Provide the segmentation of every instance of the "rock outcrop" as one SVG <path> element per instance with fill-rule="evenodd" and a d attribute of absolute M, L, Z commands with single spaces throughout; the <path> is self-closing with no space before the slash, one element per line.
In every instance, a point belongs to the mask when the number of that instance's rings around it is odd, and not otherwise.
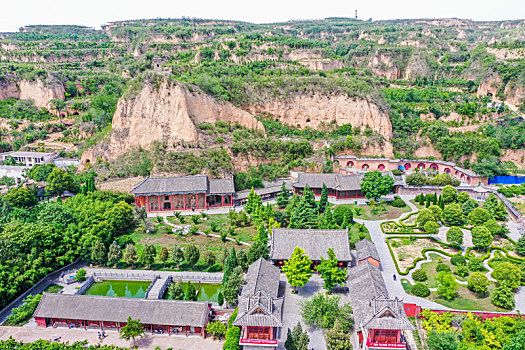
<path fill-rule="evenodd" d="M 17 83 L 13 82 L 8 82 L 0 83 L 0 100 L 4 100 L 9 98 L 28 99 L 32 99 L 37 107 L 45 108 L 49 108 L 49 101 L 53 99 L 60 99 L 64 100 L 64 86 L 60 83 L 45 83 L 39 80 L 34 81 L 22 80 Z"/>
<path fill-rule="evenodd" d="M 264 126 L 248 112 L 242 110 L 227 102 L 221 102 L 208 95 L 201 92 L 191 92 L 181 84 L 171 84 L 165 81 L 157 85 L 147 82 L 136 96 L 119 99 L 112 123 L 112 133 L 109 142 L 95 146 L 84 153 L 82 159 L 83 164 L 99 156 L 107 160 L 111 160 L 136 147 L 149 148 L 154 141 L 165 141 L 170 149 L 174 144 L 181 141 L 188 142 L 198 141 L 199 137 L 197 124 L 206 123 L 214 123 L 218 121 L 236 123 L 248 128 L 262 130 L 264 131 Z"/>
<path fill-rule="evenodd" d="M 337 125 L 350 124 L 353 126 L 358 126 L 363 129 L 367 126 L 388 140 L 392 138 L 392 126 L 387 111 L 382 109 L 372 102 L 364 98 L 351 98 L 345 95 L 341 94 L 329 96 L 325 95 L 316 94 L 314 95 L 298 95 L 289 99 L 284 100 L 280 99 L 268 99 L 263 102 L 253 105 L 247 107 L 249 111 L 255 114 L 262 113 L 269 113 L 276 119 L 286 124 L 302 128 L 308 126 L 312 128 L 317 128 L 334 123 Z"/>

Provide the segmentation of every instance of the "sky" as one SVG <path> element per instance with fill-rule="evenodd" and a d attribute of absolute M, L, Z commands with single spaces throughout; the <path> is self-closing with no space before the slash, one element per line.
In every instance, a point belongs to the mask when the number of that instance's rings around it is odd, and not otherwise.
<path fill-rule="evenodd" d="M 411 18 L 462 18 L 483 20 L 525 19 L 525 0 L 344 0 L 257 0 L 95 0 L 0 0 L 0 32 L 17 31 L 21 26 L 39 24 L 75 24 L 98 28 L 102 25 L 111 21 L 135 19 L 158 18 L 179 18 L 183 16 L 210 19 L 227 19 L 261 23 L 284 21 L 295 19 L 320 19 L 328 17 L 353 17 L 356 9 L 360 19 L 370 19 L 377 20 Z"/>

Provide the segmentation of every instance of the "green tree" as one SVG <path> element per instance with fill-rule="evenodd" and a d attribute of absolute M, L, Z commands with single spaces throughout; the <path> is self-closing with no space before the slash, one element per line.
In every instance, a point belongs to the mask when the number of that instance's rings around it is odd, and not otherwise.
<path fill-rule="evenodd" d="M 178 268 L 180 268 L 180 264 L 184 261 L 184 253 L 180 246 L 176 245 L 173 245 L 175 246 L 171 249 L 170 256 L 171 260 L 176 264 Z"/>
<path fill-rule="evenodd" d="M 382 196 L 390 193 L 394 185 L 394 179 L 387 174 L 383 175 L 380 171 L 372 171 L 366 173 L 361 183 L 361 189 L 365 194 L 368 199 L 372 199 L 377 200 Z"/>
<path fill-rule="evenodd" d="M 239 264 L 236 254 L 235 248 L 233 247 L 232 247 L 228 256 L 225 260 L 224 266 L 223 281 L 224 282 L 226 282 L 233 271 Z"/>
<path fill-rule="evenodd" d="M 486 210 L 490 213 L 491 217 L 492 217 L 498 220 L 504 220 L 507 215 L 507 212 L 504 204 L 498 200 L 495 194 L 491 193 L 487 198 L 484 203 L 482 208 Z"/>
<path fill-rule="evenodd" d="M 458 192 L 457 199 L 458 203 L 463 204 L 468 200 L 470 199 L 470 197 L 467 192 L 460 192 L 459 194 Z"/>
<path fill-rule="evenodd" d="M 452 186 L 448 185 L 444 187 L 442 191 L 442 197 L 445 204 L 447 204 L 455 202 L 457 200 L 457 196 L 458 194 L 457 189 Z"/>
<path fill-rule="evenodd" d="M 292 332 L 289 328 L 287 332 L 287 337 L 284 345 L 286 350 L 308 350 L 309 338 L 307 332 L 302 330 L 302 325 L 298 322 Z"/>
<path fill-rule="evenodd" d="M 354 223 L 353 222 L 353 214 L 352 210 L 349 206 L 343 205 L 338 205 L 340 206 L 335 207 L 333 214 L 333 221 L 338 225 L 344 228 L 342 223 L 346 220 L 348 224 Z"/>
<path fill-rule="evenodd" d="M 298 205 L 294 209 L 291 216 L 290 221 L 289 227 L 298 229 L 305 228 L 317 228 L 318 222 L 318 218 L 317 207 L 314 194 L 307 185 L 303 191 L 303 194 L 300 199 Z"/>
<path fill-rule="evenodd" d="M 192 268 L 196 265 L 200 257 L 200 252 L 197 246 L 191 244 L 187 246 L 186 246 L 184 250 L 184 257 L 187 264 Z"/>
<path fill-rule="evenodd" d="M 323 183 L 320 200 L 318 206 L 319 213 L 324 213 L 328 203 L 328 191 L 326 185 Z"/>
<path fill-rule="evenodd" d="M 443 220 L 449 224 L 455 226 L 460 226 L 464 224 L 463 212 L 459 204 L 455 203 L 451 203 L 453 204 L 448 204 L 443 211 Z"/>
<path fill-rule="evenodd" d="M 132 347 L 135 347 L 135 338 L 137 337 L 141 337 L 145 334 L 145 330 L 143 325 L 141 324 L 140 320 L 134 320 L 130 317 L 128 317 L 126 325 L 121 328 L 120 331 L 120 337 L 128 341 L 131 339 L 133 340 Z"/>
<path fill-rule="evenodd" d="M 155 260 L 156 254 L 156 250 L 154 245 L 147 244 L 142 251 L 140 258 L 141 263 L 145 264 L 146 268 L 149 269 L 154 262 Z"/>
<path fill-rule="evenodd" d="M 86 275 L 87 273 L 85 269 L 82 268 L 78 270 L 75 276 L 75 281 L 85 281 L 86 279 Z"/>
<path fill-rule="evenodd" d="M 326 346 L 327 350 L 350 350 L 353 348 L 351 343 L 350 336 L 347 329 L 344 329 L 342 325 L 339 320 L 335 320 L 334 327 L 326 331 Z"/>
<path fill-rule="evenodd" d="M 247 256 L 248 260 L 248 264 L 251 264 L 256 261 L 260 258 L 267 259 L 269 255 L 269 253 L 268 248 L 266 243 L 259 240 L 254 240 L 252 244 L 248 250 Z"/>
<path fill-rule="evenodd" d="M 418 214 L 416 221 L 417 224 L 420 229 L 423 229 L 425 224 L 430 221 L 435 221 L 435 219 L 433 213 L 428 209 L 421 209 Z"/>
<path fill-rule="evenodd" d="M 410 293 L 416 296 L 421 297 L 427 297 L 431 294 L 430 290 L 426 284 L 419 282 L 418 282 L 410 289 Z"/>
<path fill-rule="evenodd" d="M 462 230 L 458 227 L 452 227 L 447 231 L 446 236 L 447 242 L 452 245 L 458 247 L 462 245 L 463 243 L 464 234 Z"/>
<path fill-rule="evenodd" d="M 173 300 L 184 300 L 185 294 L 181 279 L 177 282 L 172 282 L 169 286 L 167 292 L 168 296 Z"/>
<path fill-rule="evenodd" d="M 508 310 L 512 310 L 515 305 L 514 298 L 514 294 L 512 290 L 508 285 L 503 284 L 495 288 L 491 296 L 491 302 L 495 305 L 503 308 Z"/>
<path fill-rule="evenodd" d="M 216 264 L 216 257 L 214 253 L 210 251 L 206 251 L 203 255 L 203 261 L 205 266 L 209 268 Z"/>
<path fill-rule="evenodd" d="M 434 216 L 434 221 L 438 222 L 440 221 L 442 217 L 443 211 L 440 206 L 436 205 L 431 205 L 428 209 L 431 211 Z"/>
<path fill-rule="evenodd" d="M 165 266 L 167 261 L 169 257 L 169 252 L 167 248 L 166 247 L 162 247 L 159 253 L 159 260 L 162 261 L 163 265 L 164 266 Z"/>
<path fill-rule="evenodd" d="M 138 260 L 138 255 L 136 247 L 132 244 L 127 244 L 123 255 L 123 258 L 126 264 L 129 265 L 133 266 Z"/>
<path fill-rule="evenodd" d="M 426 222 L 423 228 L 424 231 L 428 234 L 437 234 L 440 226 L 439 224 L 433 221 L 429 221 L 427 222 Z"/>
<path fill-rule="evenodd" d="M 220 339 L 226 334 L 227 330 L 227 325 L 223 323 L 220 321 L 215 321 L 207 324 L 206 328 L 206 332 L 212 335 L 215 339 Z"/>
<path fill-rule="evenodd" d="M 49 102 L 49 103 L 51 107 L 57 114 L 59 117 L 61 125 L 62 123 L 62 112 L 65 111 L 67 112 L 66 104 L 63 100 L 59 99 L 51 99 Z"/>
<path fill-rule="evenodd" d="M 10 205 L 14 207 L 23 208 L 27 208 L 33 206 L 37 203 L 37 199 L 35 194 L 27 188 L 21 187 L 16 187 L 18 188 L 13 188 L 9 190 L 7 194 L 4 196 L 4 200 Z"/>
<path fill-rule="evenodd" d="M 59 168 L 56 168 L 52 170 L 47 179 L 46 192 L 59 196 L 60 196 L 67 190 L 72 190 L 74 186 L 74 180 L 72 175 L 66 172 Z"/>
<path fill-rule="evenodd" d="M 116 241 L 113 241 L 109 248 L 107 259 L 108 264 L 112 266 L 116 266 L 122 257 L 122 251 L 120 247 Z"/>
<path fill-rule="evenodd" d="M 469 199 L 462 204 L 462 208 L 463 214 L 468 216 L 474 209 L 478 208 L 479 204 L 475 201 L 473 199 Z M 462 193 L 464 193 L 463 191 Z"/>
<path fill-rule="evenodd" d="M 488 294 L 488 289 L 489 281 L 487 277 L 483 273 L 479 272 L 473 272 L 468 278 L 468 283 L 467 288 L 473 292 L 474 292 L 481 295 Z"/>
<path fill-rule="evenodd" d="M 95 241 L 93 244 L 91 251 L 91 260 L 93 263 L 101 265 L 105 263 L 107 255 L 106 253 L 106 249 L 103 243 L 99 241 Z"/>
<path fill-rule="evenodd" d="M 476 208 L 468 214 L 468 219 L 470 224 L 476 226 L 482 225 L 486 222 L 492 219 L 490 212 L 483 208 Z"/>
<path fill-rule="evenodd" d="M 454 276 L 449 273 L 442 271 L 443 272 L 438 272 L 437 279 L 438 284 L 437 293 L 447 300 L 453 299 L 457 294 L 458 284 Z"/>
<path fill-rule="evenodd" d="M 433 330 L 428 333 L 427 340 L 428 345 L 430 350 L 458 350 L 458 343 L 455 336 L 453 332 L 437 332 Z"/>
<path fill-rule="evenodd" d="M 312 274 L 311 262 L 309 257 L 305 255 L 305 251 L 299 247 L 296 247 L 293 252 L 290 259 L 285 262 L 282 268 L 282 270 L 285 274 L 290 284 L 297 293 L 297 287 L 303 287 L 309 280 Z"/>
<path fill-rule="evenodd" d="M 328 256 L 328 259 L 324 259 L 324 257 L 321 257 L 321 261 L 316 270 L 320 275 L 324 282 L 323 288 L 328 291 L 331 291 L 335 286 L 344 284 L 347 278 L 346 270 L 338 267 L 338 262 L 333 248 L 329 248 L 327 252 Z"/>
<path fill-rule="evenodd" d="M 276 198 L 276 202 L 279 207 L 280 208 L 284 208 L 289 204 L 291 195 L 289 191 L 286 187 L 286 185 L 284 181 L 283 180 L 281 191 L 277 196 Z"/>
<path fill-rule="evenodd" d="M 516 243 L 516 251 L 519 255 L 524 256 L 525 256 L 525 235 L 522 235 L 518 240 Z"/>
<path fill-rule="evenodd" d="M 491 233 L 486 227 L 482 226 L 477 226 L 479 227 L 474 227 L 471 232 L 472 232 L 472 242 L 475 247 L 482 249 L 489 247 L 492 243 L 493 241 L 493 237 Z"/>
<path fill-rule="evenodd" d="M 223 279 L 223 291 L 224 299 L 231 305 L 233 305 L 237 299 L 240 287 L 243 281 L 243 272 L 241 267 L 238 266 L 233 270 L 226 283 Z"/>
<path fill-rule="evenodd" d="M 344 329 L 349 329 L 353 326 L 352 315 L 352 309 L 349 304 L 339 305 L 340 296 L 330 296 L 319 293 L 308 299 L 303 299 L 300 303 L 300 313 L 305 323 L 310 326 L 314 326 L 326 329 L 332 328 L 336 320 L 340 321 Z"/>
<path fill-rule="evenodd" d="M 197 297 L 198 297 L 196 288 L 194 284 L 189 281 L 188 281 L 186 286 L 185 295 L 185 300 L 190 301 L 197 301 Z"/>
<path fill-rule="evenodd" d="M 494 269 L 491 275 L 494 279 L 498 280 L 499 284 L 504 284 L 513 289 L 516 289 L 520 287 L 520 283 L 522 276 L 522 272 L 519 267 L 510 262 L 502 262 L 497 265 Z"/>
<path fill-rule="evenodd" d="M 262 202 L 261 197 L 257 194 L 255 192 L 253 186 L 247 198 L 247 202 L 244 207 L 244 210 L 249 214 L 255 213 L 259 207 L 260 208 L 262 206 Z"/>

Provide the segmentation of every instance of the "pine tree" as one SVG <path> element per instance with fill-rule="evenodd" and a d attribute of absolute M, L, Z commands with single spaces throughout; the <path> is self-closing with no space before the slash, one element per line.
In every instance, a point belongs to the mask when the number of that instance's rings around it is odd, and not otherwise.
<path fill-rule="evenodd" d="M 286 187 L 285 183 L 283 180 L 281 191 L 277 196 L 276 199 L 277 204 L 280 208 L 284 208 L 289 204 L 290 200 L 290 193 Z"/>
<path fill-rule="evenodd" d="M 103 264 L 107 258 L 106 249 L 103 243 L 99 241 L 95 241 L 92 246 L 92 250 L 91 259 L 92 262 L 98 264 Z"/>
<path fill-rule="evenodd" d="M 167 248 L 166 247 L 162 247 L 159 253 L 159 258 L 163 263 L 164 267 L 166 265 L 166 261 L 167 261 L 169 257 L 169 253 Z"/>
<path fill-rule="evenodd" d="M 262 201 L 261 197 L 257 194 L 255 192 L 253 186 L 247 198 L 247 202 L 245 206 L 244 205 L 244 210 L 249 214 L 255 213 L 262 205 Z"/>
<path fill-rule="evenodd" d="M 235 248 L 233 247 L 232 246 L 230 253 L 226 259 L 225 261 L 224 268 L 223 279 L 223 283 L 227 282 L 230 275 L 237 266 L 239 266 L 238 260 L 236 254 Z"/>
<path fill-rule="evenodd" d="M 421 192 L 419 200 L 419 205 L 422 206 L 426 203 L 424 203 L 425 199 L 425 197 Z"/>
<path fill-rule="evenodd" d="M 293 288 L 296 293 L 297 291 L 297 287 L 303 287 L 309 280 L 313 272 L 311 266 L 312 264 L 309 257 L 305 255 L 305 251 L 299 247 L 296 247 L 293 252 L 290 259 L 285 262 L 282 268 L 282 270 L 285 274 L 290 284 Z"/>
<path fill-rule="evenodd" d="M 126 263 L 127 264 L 132 266 L 136 263 L 138 259 L 138 255 L 136 247 L 132 244 L 127 244 L 125 251 L 123 255 L 123 258 Z"/>
<path fill-rule="evenodd" d="M 435 192 L 432 197 L 432 203 L 433 205 L 437 205 L 437 195 Z"/>
<path fill-rule="evenodd" d="M 328 210 L 326 210 L 324 215 L 326 224 L 326 229 L 331 229 L 334 225 L 334 221 L 332 213 L 332 211 L 329 207 Z"/>
<path fill-rule="evenodd" d="M 336 320 L 334 324 L 333 328 L 326 331 L 326 344 L 327 350 L 352 350 L 352 344 L 350 338 L 350 336 L 344 328 L 340 321 Z"/>
<path fill-rule="evenodd" d="M 264 224 L 261 224 L 257 229 L 257 238 L 262 241 L 262 242 L 267 243 L 269 238 L 268 237 L 268 232 Z"/>
<path fill-rule="evenodd" d="M 328 193 L 326 185 L 323 182 L 322 192 L 321 190 L 321 195 L 318 207 L 319 213 L 324 213 L 326 209 L 328 202 Z"/>
<path fill-rule="evenodd" d="M 267 259 L 269 255 L 267 244 L 258 240 L 254 240 L 247 253 L 248 263 L 251 264 L 257 260 L 262 257 L 262 258 Z"/>
<path fill-rule="evenodd" d="M 430 195 L 426 195 L 425 198 L 426 196 L 426 200 L 425 207 L 428 208 L 429 208 L 431 204 L 430 197 Z"/>
<path fill-rule="evenodd" d="M 185 294 L 184 289 L 181 281 L 180 278 L 178 282 L 172 282 L 169 286 L 167 292 L 168 296 L 173 300 L 184 300 Z"/>
<path fill-rule="evenodd" d="M 294 209 L 291 216 L 290 223 L 289 227 L 298 229 L 305 228 L 317 228 L 318 222 L 317 206 L 315 202 L 315 197 L 312 191 L 311 192 L 307 185 L 304 190 L 300 200 L 298 204 Z"/>
<path fill-rule="evenodd" d="M 185 300 L 190 301 L 197 301 L 197 291 L 194 285 L 194 284 L 189 281 L 188 280 L 185 295 Z"/>
<path fill-rule="evenodd" d="M 113 241 L 109 248 L 107 260 L 109 265 L 114 266 L 116 266 L 122 257 L 122 252 L 120 247 L 116 241 Z"/>

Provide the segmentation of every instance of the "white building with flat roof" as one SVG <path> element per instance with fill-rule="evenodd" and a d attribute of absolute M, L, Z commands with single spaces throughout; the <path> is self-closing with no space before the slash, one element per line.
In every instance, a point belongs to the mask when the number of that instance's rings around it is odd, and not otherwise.
<path fill-rule="evenodd" d="M 57 157 L 57 153 L 35 152 L 14 151 L 8 152 L 0 154 L 0 162 L 6 160 L 6 158 L 10 157 L 14 158 L 17 162 L 23 163 L 26 166 L 30 167 L 39 164 L 46 164 L 51 162 Z"/>

